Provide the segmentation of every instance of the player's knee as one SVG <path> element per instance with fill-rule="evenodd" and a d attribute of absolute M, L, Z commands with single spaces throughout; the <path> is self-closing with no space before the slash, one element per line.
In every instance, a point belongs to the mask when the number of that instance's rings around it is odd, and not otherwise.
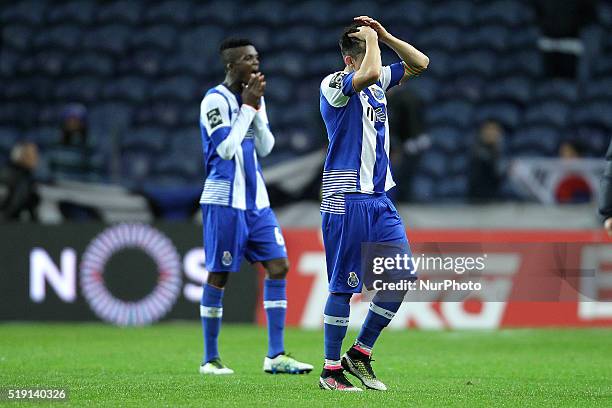
<path fill-rule="evenodd" d="M 210 285 L 219 288 L 224 288 L 228 280 L 229 273 L 225 272 L 209 272 L 207 282 Z"/>
<path fill-rule="evenodd" d="M 282 259 L 278 259 L 271 261 L 266 262 L 265 266 L 267 273 L 267 278 L 272 279 L 284 279 L 289 271 L 289 264 L 288 259 L 284 258 Z"/>
<path fill-rule="evenodd" d="M 353 293 L 343 293 L 331 292 L 328 297 L 328 300 L 333 303 L 342 304 L 349 304 Z"/>

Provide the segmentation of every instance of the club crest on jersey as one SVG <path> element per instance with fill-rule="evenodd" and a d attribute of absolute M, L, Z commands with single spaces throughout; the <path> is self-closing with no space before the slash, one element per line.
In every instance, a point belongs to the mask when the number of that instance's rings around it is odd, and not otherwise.
<path fill-rule="evenodd" d="M 369 88 L 371 92 L 375 99 L 382 102 L 383 101 L 385 96 L 383 90 L 377 86 L 372 86 Z"/>
<path fill-rule="evenodd" d="M 222 265 L 226 266 L 230 266 L 232 263 L 233 258 L 232 257 L 231 253 L 228 251 L 224 251 L 223 254 L 221 262 L 222 262 Z"/>
<path fill-rule="evenodd" d="M 354 288 L 358 286 L 359 282 L 359 278 L 357 276 L 355 272 L 350 272 L 347 281 L 347 283 L 349 286 Z"/>

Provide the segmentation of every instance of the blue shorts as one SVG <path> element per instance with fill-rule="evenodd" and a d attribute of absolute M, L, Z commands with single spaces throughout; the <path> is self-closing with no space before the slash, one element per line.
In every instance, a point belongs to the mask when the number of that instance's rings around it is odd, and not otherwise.
<path fill-rule="evenodd" d="M 351 193 L 345 195 L 345 214 L 322 213 L 322 230 L 326 256 L 329 291 L 335 293 L 361 293 L 364 278 L 362 264 L 362 244 L 371 243 L 392 243 L 401 249 L 401 253 L 412 256 L 403 223 L 395 207 L 386 194 L 371 194 Z"/>
<path fill-rule="evenodd" d="M 257 210 L 241 210 L 226 206 L 202 204 L 204 237 L 205 267 L 209 272 L 234 272 L 239 271 L 243 256 L 251 263 L 287 257 L 284 239 L 274 213 L 269 207 Z"/>

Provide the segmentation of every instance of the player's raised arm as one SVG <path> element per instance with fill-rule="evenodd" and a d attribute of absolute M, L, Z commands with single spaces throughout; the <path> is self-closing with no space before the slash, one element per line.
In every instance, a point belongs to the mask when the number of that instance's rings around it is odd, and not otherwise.
<path fill-rule="evenodd" d="M 359 92 L 378 81 L 382 69 L 381 54 L 378 42 L 377 34 L 374 30 L 367 26 L 362 26 L 357 28 L 356 32 L 347 34 L 349 36 L 365 42 L 365 54 L 358 69 L 357 68 L 352 80 L 352 84 L 355 91 Z"/>
<path fill-rule="evenodd" d="M 379 40 L 395 51 L 404 63 L 405 72 L 402 81 L 412 76 L 417 76 L 428 67 L 429 59 L 426 55 L 408 43 L 390 34 L 378 21 L 366 16 L 355 17 L 355 21 L 366 25 L 376 31 Z"/>

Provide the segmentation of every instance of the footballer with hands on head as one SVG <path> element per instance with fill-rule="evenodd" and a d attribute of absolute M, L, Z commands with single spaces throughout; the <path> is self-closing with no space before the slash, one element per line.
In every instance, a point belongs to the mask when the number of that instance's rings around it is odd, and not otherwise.
<path fill-rule="evenodd" d="M 329 294 L 324 311 L 324 365 L 319 381 L 320 389 L 340 391 L 362 391 L 347 380 L 346 371 L 356 377 L 367 389 L 386 390 L 386 385 L 375 376 L 371 363 L 372 349 L 383 328 L 387 326 L 401 305 L 404 292 L 391 294 L 378 291 L 372 300 L 360 333 L 352 347 L 341 357 L 342 342 L 346 334 L 349 318 L 351 296 L 362 291 L 361 244 L 366 243 L 392 243 L 400 256 L 411 254 L 405 228 L 393 204 L 385 193 L 395 185 L 389 163 L 389 126 L 387 118 L 386 91 L 421 73 L 429 64 L 428 57 L 408 43 L 393 36 L 377 21 L 367 16 L 354 18 L 354 24 L 344 30 L 339 43 L 345 68 L 326 77 L 320 86 L 320 110 L 327 129 L 329 142 L 323 174 L 321 211 L 323 239 L 326 255 Z M 389 46 L 401 60 L 388 66 L 382 65 L 379 41 Z"/>

